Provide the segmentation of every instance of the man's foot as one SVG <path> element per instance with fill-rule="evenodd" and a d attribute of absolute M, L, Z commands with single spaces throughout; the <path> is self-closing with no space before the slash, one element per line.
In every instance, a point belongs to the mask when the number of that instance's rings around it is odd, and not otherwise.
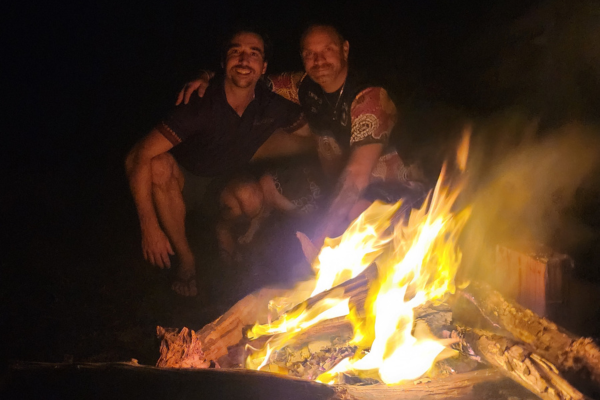
<path fill-rule="evenodd" d="M 185 271 L 180 270 L 172 284 L 172 289 L 179 294 L 183 296 L 189 297 L 193 297 L 197 295 L 197 285 L 196 276 L 194 272 L 188 273 Z"/>

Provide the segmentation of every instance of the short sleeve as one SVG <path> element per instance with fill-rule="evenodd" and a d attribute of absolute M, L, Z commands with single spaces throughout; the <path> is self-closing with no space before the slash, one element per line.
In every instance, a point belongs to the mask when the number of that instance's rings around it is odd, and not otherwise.
<path fill-rule="evenodd" d="M 357 146 L 374 143 L 381 143 L 386 145 L 389 139 L 390 133 L 396 121 L 397 115 L 396 107 L 393 102 L 389 97 L 385 89 L 378 87 L 371 87 L 361 91 L 352 104 L 351 109 L 351 134 L 350 145 Z"/>
<path fill-rule="evenodd" d="M 298 89 L 301 82 L 305 75 L 303 72 L 289 72 L 275 75 L 269 75 L 267 78 L 268 84 L 274 93 L 276 93 L 285 98 L 297 104 L 300 104 L 298 93 Z"/>
<path fill-rule="evenodd" d="M 161 121 L 155 128 L 173 144 L 174 146 L 184 141 L 191 136 L 197 133 L 198 129 L 202 126 L 202 115 L 201 111 L 203 99 L 196 96 L 192 96 L 189 103 L 180 105 L 175 107 L 166 118 Z"/>
<path fill-rule="evenodd" d="M 284 120 L 282 122 L 282 129 L 288 133 L 292 133 L 303 127 L 307 122 L 301 109 L 299 105 L 295 104 L 288 100 L 282 99 L 284 104 L 283 109 Z"/>

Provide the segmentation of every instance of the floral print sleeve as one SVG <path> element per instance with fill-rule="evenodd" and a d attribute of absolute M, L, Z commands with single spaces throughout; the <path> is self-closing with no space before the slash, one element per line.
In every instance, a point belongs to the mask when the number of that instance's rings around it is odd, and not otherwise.
<path fill-rule="evenodd" d="M 273 92 L 274 92 L 289 100 L 299 104 L 298 89 L 301 82 L 305 75 L 303 72 L 289 72 L 275 75 L 269 75 L 266 79 Z"/>
<path fill-rule="evenodd" d="M 381 143 L 385 146 L 387 143 L 392 129 L 396 121 L 396 108 L 393 102 L 389 97 L 385 89 L 378 87 L 371 87 L 361 91 L 352 104 L 351 109 L 351 119 L 352 121 L 350 142 L 351 146 L 359 146 L 374 143 Z"/>

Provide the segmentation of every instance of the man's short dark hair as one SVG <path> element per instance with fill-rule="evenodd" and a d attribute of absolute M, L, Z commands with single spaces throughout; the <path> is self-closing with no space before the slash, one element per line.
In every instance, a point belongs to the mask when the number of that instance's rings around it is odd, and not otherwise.
<path fill-rule="evenodd" d="M 237 26 L 231 30 L 227 33 L 223 42 L 221 50 L 221 61 L 225 63 L 227 53 L 231 47 L 231 43 L 235 36 L 242 33 L 249 33 L 254 34 L 258 36 L 262 39 L 264 48 L 264 54 L 263 59 L 265 63 L 270 60 L 272 56 L 272 43 L 269 37 L 266 33 L 259 29 L 255 27 L 249 26 Z"/>
<path fill-rule="evenodd" d="M 339 41 L 340 47 L 346 40 L 337 25 L 327 22 L 312 22 L 307 25 L 302 34 L 300 40 L 300 50 L 302 50 L 303 43 L 307 35 L 315 29 L 320 28 L 331 30 L 337 37 Z"/>

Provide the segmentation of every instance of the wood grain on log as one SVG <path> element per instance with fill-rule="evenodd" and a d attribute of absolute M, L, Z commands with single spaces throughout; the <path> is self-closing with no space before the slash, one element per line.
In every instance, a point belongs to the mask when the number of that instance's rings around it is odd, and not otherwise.
<path fill-rule="evenodd" d="M 258 322 L 263 323 L 267 323 L 268 304 L 270 300 L 286 292 L 282 289 L 276 289 L 266 288 L 260 290 L 245 297 L 237 303 L 223 315 L 213 322 L 207 325 L 197 332 L 197 336 L 202 344 L 202 349 L 207 360 L 215 361 L 227 353 L 227 348 L 240 342 L 243 337 L 243 328 L 248 325 Z"/>
<path fill-rule="evenodd" d="M 504 298 L 499 292 L 491 288 L 488 284 L 481 282 L 473 282 L 465 289 L 461 291 L 464 297 L 473 299 L 486 319 L 509 332 L 517 339 L 532 346 L 535 352 L 552 363 L 563 373 L 578 372 L 584 370 L 596 387 L 600 387 L 600 348 L 591 338 L 581 338 L 559 327 L 552 322 L 535 314 L 530 310 Z"/>
<path fill-rule="evenodd" d="M 460 336 L 473 350 L 492 366 L 545 400 L 582 400 L 586 397 L 562 378 L 554 366 L 530 350 L 527 346 L 498 335 L 481 330 L 474 329 L 463 332 Z"/>
<path fill-rule="evenodd" d="M 505 378 L 499 371 L 492 369 L 484 369 L 433 380 L 422 380 L 405 382 L 399 385 L 390 386 L 382 385 L 363 386 L 333 385 L 337 395 L 331 400 L 378 400 L 382 399 L 409 400 L 419 399 L 424 400 L 461 399 L 478 399 L 485 398 L 474 394 L 474 388 L 481 384 L 492 382 L 502 382 Z M 505 393 L 507 387 L 515 391 L 519 390 L 512 385 L 506 383 L 503 389 Z"/>
<path fill-rule="evenodd" d="M 207 325 L 197 332 L 197 336 L 202 344 L 202 349 L 207 360 L 216 361 L 227 354 L 227 348 L 238 344 L 244 336 L 244 328 L 257 322 L 267 323 L 268 302 L 272 299 L 285 294 L 287 290 L 266 288 L 247 296 L 241 300 L 222 316 L 213 322 Z M 358 309 L 362 309 L 369 289 L 369 283 L 377 273 L 376 265 L 372 265 L 356 277 L 331 290 L 344 288 L 344 295 L 351 298 L 350 302 L 355 305 Z M 291 312 L 297 307 L 306 305 L 308 308 L 327 296 L 332 291 L 326 291 L 311 298 L 293 308 Z M 341 326 L 347 324 L 336 322 L 321 324 L 309 334 L 318 333 L 329 326 Z"/>

